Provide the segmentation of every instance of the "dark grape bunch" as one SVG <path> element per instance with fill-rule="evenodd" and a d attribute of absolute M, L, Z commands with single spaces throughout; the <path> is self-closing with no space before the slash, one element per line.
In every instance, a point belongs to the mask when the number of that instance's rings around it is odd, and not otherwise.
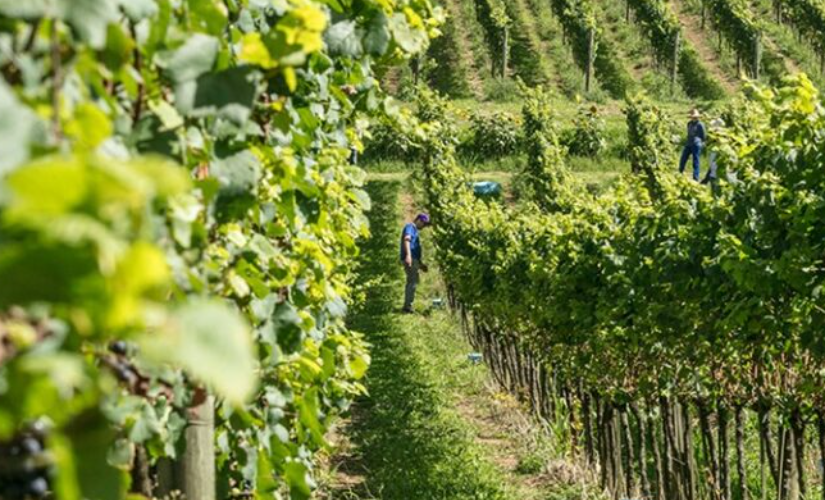
<path fill-rule="evenodd" d="M 25 500 L 49 498 L 49 492 L 50 488 L 49 477 L 51 466 L 51 459 L 44 445 L 45 433 L 45 426 L 39 423 L 15 436 L 12 440 L 0 443 L 0 500 Z"/>

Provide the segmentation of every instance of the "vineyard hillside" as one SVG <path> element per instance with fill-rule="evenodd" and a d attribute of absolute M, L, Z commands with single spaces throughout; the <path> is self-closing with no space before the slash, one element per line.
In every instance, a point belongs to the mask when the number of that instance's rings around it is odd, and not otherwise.
<path fill-rule="evenodd" d="M 815 500 L 825 495 L 825 0 L 0 0 L 0 500 Z"/>

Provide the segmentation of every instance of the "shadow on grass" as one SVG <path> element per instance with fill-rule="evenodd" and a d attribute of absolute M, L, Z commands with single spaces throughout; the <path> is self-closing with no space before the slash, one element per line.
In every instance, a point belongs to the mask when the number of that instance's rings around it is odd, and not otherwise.
<path fill-rule="evenodd" d="M 341 464 L 347 472 L 364 476 L 364 481 L 349 491 L 333 492 L 333 499 L 425 500 L 472 500 L 504 499 L 502 488 L 491 468 L 472 445 L 465 428 L 449 416 L 447 396 L 438 390 L 437 370 L 423 362 L 427 353 L 415 352 L 409 339 L 418 321 L 401 321 L 395 311 L 399 308 L 403 287 L 398 251 L 400 234 L 398 206 L 399 182 L 371 182 L 367 188 L 374 203 L 370 216 L 372 237 L 362 243 L 358 279 L 366 288 L 366 303 L 349 317 L 349 327 L 364 333 L 372 346 L 373 362 L 366 380 L 370 395 L 357 403 L 351 425 L 346 430 L 353 444 L 352 463 Z"/>

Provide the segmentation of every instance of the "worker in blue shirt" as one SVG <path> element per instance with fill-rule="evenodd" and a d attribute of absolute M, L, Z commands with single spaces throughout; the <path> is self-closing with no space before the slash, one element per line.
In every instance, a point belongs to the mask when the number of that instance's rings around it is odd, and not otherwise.
<path fill-rule="evenodd" d="M 430 225 L 430 218 L 428 214 L 422 213 L 417 215 L 414 221 L 405 225 L 402 234 L 400 248 L 400 258 L 405 270 L 406 279 L 404 305 L 402 311 L 405 313 L 413 313 L 412 306 L 414 299 L 416 289 L 419 279 L 419 271 L 427 272 L 428 268 L 422 261 L 423 252 L 419 236 L 419 231 Z"/>
<path fill-rule="evenodd" d="M 693 179 L 699 182 L 701 166 L 700 158 L 706 139 L 706 132 L 705 125 L 700 121 L 701 115 L 698 109 L 693 109 L 689 116 L 690 120 L 687 126 L 687 141 L 684 147 L 681 158 L 679 168 L 680 173 L 683 173 L 689 157 L 692 157 L 693 163 Z"/>

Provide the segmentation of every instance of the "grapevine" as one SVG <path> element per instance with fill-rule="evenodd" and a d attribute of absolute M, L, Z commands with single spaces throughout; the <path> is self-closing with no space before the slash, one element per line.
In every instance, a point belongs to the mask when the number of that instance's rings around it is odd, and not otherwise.
<path fill-rule="evenodd" d="M 154 473 L 164 460 L 181 460 L 190 412 L 216 399 L 215 411 L 216 480 L 219 498 L 278 495 L 307 499 L 313 492 L 314 453 L 326 446 L 324 434 L 334 420 L 364 388 L 360 382 L 370 361 L 365 344 L 344 323 L 357 238 L 366 232 L 363 172 L 347 163 L 351 145 L 360 147 L 354 125 L 361 116 L 383 113 L 386 102 L 371 69 L 395 64 L 425 50 L 444 16 L 426 0 L 360 3 L 356 6 L 306 0 L 262 2 L 203 0 L 60 0 L 53 2 L 0 1 L 0 193 L 0 458 L 0 477 L 8 500 L 49 493 L 59 500 L 124 498 L 128 490 L 150 497 L 158 484 Z"/>
<path fill-rule="evenodd" d="M 602 86 L 606 90 L 615 98 L 623 98 L 632 85 L 632 80 L 626 69 L 622 65 L 619 58 L 599 29 L 593 8 L 588 0 L 552 0 L 552 6 L 565 30 L 565 35 L 569 39 L 576 62 L 583 70 L 587 68 L 589 36 L 593 32 L 595 40 L 595 51 L 593 63 L 595 67 L 595 73 Z"/>
<path fill-rule="evenodd" d="M 809 37 L 810 42 L 820 55 L 825 54 L 825 5 L 821 2 L 817 0 L 782 0 L 775 3 L 780 13 L 780 18 L 791 23 L 803 34 Z"/>
<path fill-rule="evenodd" d="M 825 125 L 817 91 L 805 76 L 797 76 L 776 92 L 756 87 L 729 115 L 729 128 L 715 132 L 723 184 L 715 192 L 672 173 L 674 152 L 667 139 L 666 116 L 656 108 L 635 98 L 626 104 L 636 175 L 628 175 L 610 191 L 596 198 L 571 186 L 564 196 L 567 207 L 543 203 L 539 214 L 530 202 L 512 208 L 476 200 L 466 186 L 465 176 L 452 159 L 451 146 L 432 136 L 422 174 L 428 206 L 439 224 L 434 228 L 441 266 L 458 310 L 474 319 L 464 323 L 473 342 L 484 353 L 503 385 L 517 392 L 550 419 L 562 404 L 570 426 L 571 447 L 599 467 L 603 484 L 619 496 L 670 498 L 733 498 L 759 482 L 746 469 L 746 455 L 765 448 L 774 490 L 787 499 L 792 491 L 807 491 L 805 432 L 823 417 L 822 341 L 817 332 L 825 317 L 818 305 L 824 274 L 818 265 L 824 225 L 818 208 L 823 202 L 820 135 Z M 745 440 L 749 420 L 758 432 L 758 443 Z M 649 428 L 652 438 L 638 440 L 633 430 Z M 531 102 L 525 117 L 543 116 Z M 555 147 L 540 135 L 532 136 L 547 148 Z M 564 183 L 564 176 L 555 176 L 551 182 Z"/>
<path fill-rule="evenodd" d="M 476 11 L 478 19 L 484 29 L 490 49 L 493 63 L 492 72 L 494 76 L 505 76 L 509 49 L 508 44 L 508 32 L 511 21 L 507 14 L 506 7 L 502 0 L 475 0 Z"/>
<path fill-rule="evenodd" d="M 672 66 L 677 43 L 679 43 L 678 52 L 676 61 L 678 73 L 682 81 L 682 85 L 689 96 L 710 99 L 717 99 L 724 96 L 724 90 L 708 73 L 699 60 L 698 55 L 692 47 L 682 41 L 680 23 L 665 1 L 661 0 L 631 0 L 629 4 L 635 13 L 636 19 L 652 46 L 657 62 L 667 68 Z"/>
<path fill-rule="evenodd" d="M 744 61 L 749 70 L 751 75 L 758 75 L 761 56 L 761 32 L 749 9 L 747 3 L 743 0 L 708 0 L 706 4 L 710 10 L 715 28 L 726 37 L 740 59 Z"/>

